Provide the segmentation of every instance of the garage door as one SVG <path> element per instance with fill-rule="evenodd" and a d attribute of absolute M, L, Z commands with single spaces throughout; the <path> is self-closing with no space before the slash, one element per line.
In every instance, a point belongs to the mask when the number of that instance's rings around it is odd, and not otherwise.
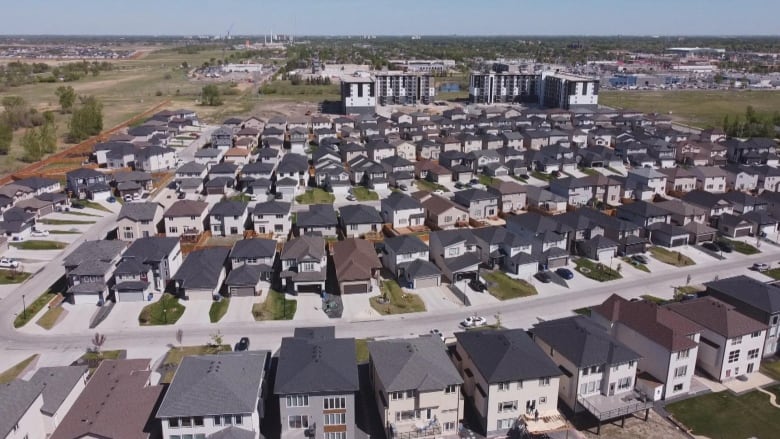
<path fill-rule="evenodd" d="M 364 293 L 368 292 L 368 286 L 364 282 L 359 284 L 353 284 L 343 285 L 342 290 L 343 288 L 343 294 L 355 294 Z"/>
<path fill-rule="evenodd" d="M 127 292 L 117 292 L 117 302 L 137 302 L 144 301 L 144 293 L 141 291 L 131 291 Z"/>
<path fill-rule="evenodd" d="M 737 237 L 748 236 L 750 232 L 751 228 L 747 227 L 738 229 L 735 230 L 735 235 L 733 236 Z"/>
<path fill-rule="evenodd" d="M 321 288 L 322 288 L 320 284 L 306 284 L 302 285 L 298 284 L 300 285 L 296 285 L 296 291 L 300 292 L 301 293 L 313 293 L 320 294 L 321 292 Z"/>
<path fill-rule="evenodd" d="M 566 266 L 568 262 L 568 258 L 557 258 L 555 259 L 548 259 L 548 267 L 546 268 L 551 269 L 558 268 Z"/>
<path fill-rule="evenodd" d="M 686 245 L 688 241 L 687 238 L 675 238 L 677 239 L 673 239 L 670 244 L 671 247 L 675 247 L 679 246 Z"/>
<path fill-rule="evenodd" d="M 440 278 L 441 277 L 437 276 L 432 277 L 418 278 L 414 280 L 414 288 L 422 288 L 435 287 L 440 285 Z"/>
<path fill-rule="evenodd" d="M 602 250 L 598 251 L 597 256 L 597 260 L 600 261 L 607 261 L 614 256 L 614 251 L 610 249 L 611 250 Z"/>
<path fill-rule="evenodd" d="M 254 287 L 248 286 L 243 286 L 241 287 L 235 286 L 230 287 L 230 292 L 231 296 L 241 296 L 246 297 L 255 295 L 255 291 Z"/>

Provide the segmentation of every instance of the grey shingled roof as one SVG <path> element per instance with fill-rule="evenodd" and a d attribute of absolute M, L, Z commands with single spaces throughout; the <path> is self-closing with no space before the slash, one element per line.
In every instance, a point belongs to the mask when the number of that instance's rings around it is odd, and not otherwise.
<path fill-rule="evenodd" d="M 246 352 L 184 357 L 175 374 L 156 415 L 157 418 L 189 416 L 202 416 L 224 414 L 249 414 L 256 411 L 266 364 L 269 355 L 268 351 L 249 351 Z"/>
<path fill-rule="evenodd" d="M 135 221 L 152 221 L 159 210 L 162 214 L 162 207 L 160 204 L 151 202 L 131 202 L 123 205 L 118 215 L 117 221 L 126 218 Z"/>
<path fill-rule="evenodd" d="M 476 368 L 488 383 L 534 379 L 558 376 L 562 373 L 559 369 L 522 329 L 503 330 L 473 331 L 456 333 L 457 342 L 473 361 Z"/>
<path fill-rule="evenodd" d="M 255 432 L 234 426 L 231 425 L 207 436 L 207 439 L 255 439 Z M 260 438 L 263 438 L 262 433 Z"/>
<path fill-rule="evenodd" d="M 287 202 L 274 201 L 263 202 L 257 203 L 254 208 L 253 213 L 257 215 L 276 214 L 289 214 L 291 209 L 291 203 Z"/>
<path fill-rule="evenodd" d="M 143 237 L 135 240 L 127 249 L 122 257 L 130 258 L 131 257 L 145 263 L 155 261 L 160 261 L 171 253 L 179 243 L 179 239 L 175 237 Z"/>
<path fill-rule="evenodd" d="M 37 370 L 34 375 L 29 379 L 30 383 L 43 386 L 43 404 L 41 411 L 46 414 L 52 415 L 56 412 L 79 381 L 83 379 L 87 370 L 87 366 L 62 366 L 58 367 L 43 367 Z"/>
<path fill-rule="evenodd" d="M 220 215 L 224 217 L 242 216 L 247 211 L 247 207 L 248 203 L 239 201 L 227 200 L 222 200 L 215 204 L 212 208 L 209 214 L 213 216 L 214 215 Z"/>
<path fill-rule="evenodd" d="M 399 268 L 403 267 L 407 276 L 412 279 L 424 278 L 441 275 L 441 270 L 434 264 L 428 260 L 416 259 L 416 261 L 398 264 Z"/>
<path fill-rule="evenodd" d="M 282 340 L 274 389 L 274 393 L 278 395 L 294 394 L 327 393 L 335 393 L 340 394 L 356 392 L 359 388 L 358 371 L 356 361 L 356 351 L 355 340 L 351 338 L 315 339 L 311 338 L 287 337 Z"/>
<path fill-rule="evenodd" d="M 314 204 L 309 206 L 308 211 L 304 211 L 298 212 L 297 216 L 296 225 L 300 227 L 336 226 L 338 223 L 336 212 L 333 208 L 333 206 L 328 204 Z"/>
<path fill-rule="evenodd" d="M 741 302 L 761 311 L 771 314 L 780 312 L 780 288 L 774 285 L 765 283 L 745 275 L 732 277 L 706 283 L 704 284 L 710 291 L 714 290 L 722 295 L 732 298 L 731 302 Z"/>
<path fill-rule="evenodd" d="M 449 385 L 463 384 L 463 380 L 447 355 L 444 345 L 438 337 L 424 336 L 419 338 L 390 340 L 369 342 L 368 347 L 373 366 L 386 392 L 416 390 L 421 392 L 442 390 Z"/>
<path fill-rule="evenodd" d="M 0 385 L 0 434 L 3 437 L 8 437 L 22 417 L 27 411 L 43 389 L 43 385 L 36 383 L 32 383 L 20 380 L 14 380 L 8 383 Z"/>
<path fill-rule="evenodd" d="M 382 203 L 383 210 L 385 206 L 395 211 L 399 210 L 414 209 L 418 209 L 422 208 L 421 203 L 417 200 L 408 195 L 398 192 L 392 192 L 389 196 L 383 199 L 381 205 Z"/>
<path fill-rule="evenodd" d="M 172 279 L 181 280 L 181 286 L 185 288 L 204 288 L 211 289 L 215 288 L 218 284 L 219 275 L 224 268 L 224 264 L 228 256 L 230 249 L 222 247 L 214 247 L 191 252 L 185 259 L 181 266 Z"/>
<path fill-rule="evenodd" d="M 531 332 L 550 346 L 558 354 L 562 355 L 579 368 L 601 365 L 609 365 L 623 363 L 640 359 L 640 355 L 610 335 L 594 322 L 582 316 L 572 317 L 542 322 L 535 325 Z"/>
<path fill-rule="evenodd" d="M 64 258 L 63 265 L 68 266 L 77 266 L 86 261 L 111 261 L 123 252 L 127 244 L 122 241 L 113 240 L 109 241 L 105 240 L 98 240 L 94 241 L 87 241 L 83 243 L 67 256 Z"/>
<path fill-rule="evenodd" d="M 309 259 L 320 260 L 325 254 L 325 241 L 321 236 L 303 235 L 286 242 L 281 253 L 281 259 L 294 259 L 300 261 L 300 260 Z"/>
<path fill-rule="evenodd" d="M 374 208 L 372 206 L 360 204 L 349 204 L 351 205 L 346 205 L 339 208 L 339 212 L 341 220 L 344 224 L 379 224 L 383 223 L 380 213 Z"/>
<path fill-rule="evenodd" d="M 393 250 L 397 254 L 413 253 L 427 251 L 428 247 L 420 238 L 414 235 L 401 235 L 399 236 L 387 238 L 384 242 L 385 247 Z"/>
<path fill-rule="evenodd" d="M 237 241 L 231 250 L 230 254 L 230 258 L 260 258 L 273 257 L 276 252 L 276 241 L 271 239 L 256 238 L 254 239 L 246 239 Z"/>
<path fill-rule="evenodd" d="M 261 265 L 256 265 L 244 264 L 232 270 L 228 275 L 226 279 L 225 284 L 229 286 L 256 286 L 260 280 L 264 270 L 273 270 L 268 266 L 263 264 Z"/>

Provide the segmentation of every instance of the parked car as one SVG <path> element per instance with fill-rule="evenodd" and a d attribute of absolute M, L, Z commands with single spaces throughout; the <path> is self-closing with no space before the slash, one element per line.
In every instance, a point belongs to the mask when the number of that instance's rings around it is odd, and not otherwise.
<path fill-rule="evenodd" d="M 351 195 L 347 195 L 346 198 L 349 201 L 356 201 L 356 200 L 355 196 L 350 194 Z"/>
<path fill-rule="evenodd" d="M 468 286 L 475 291 L 480 292 L 482 292 L 486 290 L 486 285 L 478 279 L 473 279 L 468 282 Z"/>
<path fill-rule="evenodd" d="M 469 182 L 470 185 L 474 185 L 479 184 L 480 180 L 476 178 L 472 179 Z"/>
<path fill-rule="evenodd" d="M 34 229 L 31 233 L 31 236 L 36 237 L 45 237 L 49 236 L 49 231 L 47 230 Z"/>
<path fill-rule="evenodd" d="M 719 246 L 716 243 L 712 242 L 706 242 L 702 244 L 702 247 L 708 250 L 715 252 L 719 252 L 720 250 Z"/>
<path fill-rule="evenodd" d="M 19 266 L 19 262 L 13 259 L 9 258 L 0 258 L 0 268 L 16 268 Z"/>
<path fill-rule="evenodd" d="M 239 352 L 248 350 L 250 345 L 250 342 L 248 337 L 242 337 L 239 341 L 234 347 L 234 351 Z"/>
<path fill-rule="evenodd" d="M 256 194 L 252 194 L 249 196 L 250 200 L 251 201 L 258 201 L 258 195 Z"/>
<path fill-rule="evenodd" d="M 186 198 L 186 194 L 183 192 L 179 192 L 177 195 L 177 199 L 181 200 Z"/>
<path fill-rule="evenodd" d="M 463 183 L 459 182 L 456 182 L 454 185 L 455 188 L 460 189 L 464 189 L 466 187 Z"/>
<path fill-rule="evenodd" d="M 645 265 L 649 263 L 649 261 L 647 257 L 643 255 L 639 254 L 634 254 L 636 255 L 632 255 L 631 259 L 632 259 L 640 264 L 644 264 Z"/>
<path fill-rule="evenodd" d="M 769 270 L 769 265 L 765 263 L 754 263 L 750 268 L 750 269 L 755 271 L 762 272 Z"/>
<path fill-rule="evenodd" d="M 544 271 L 538 271 L 534 276 L 536 279 L 543 283 L 549 283 L 551 282 L 551 278 L 548 272 Z"/>
<path fill-rule="evenodd" d="M 115 203 L 117 201 L 115 197 L 111 196 L 112 197 L 108 197 L 106 201 L 109 203 Z"/>
<path fill-rule="evenodd" d="M 464 321 L 460 322 L 460 326 L 464 328 L 468 328 L 486 326 L 487 322 L 485 318 L 480 316 L 468 316 Z"/>
<path fill-rule="evenodd" d="M 716 244 L 718 246 L 719 250 L 725 253 L 731 253 L 733 250 L 733 246 L 729 243 L 725 241 L 717 241 Z"/>
<path fill-rule="evenodd" d="M 130 202 L 134 199 L 133 198 L 131 194 L 126 194 L 123 196 L 123 200 L 126 202 Z"/>
<path fill-rule="evenodd" d="M 562 278 L 566 280 L 570 280 L 573 279 L 574 275 L 572 271 L 566 268 L 561 267 L 555 270 L 555 273 Z"/>
<path fill-rule="evenodd" d="M 408 189 L 407 185 L 403 184 L 399 185 L 399 187 L 400 190 L 405 192 L 409 190 Z"/>
<path fill-rule="evenodd" d="M 430 334 L 434 336 L 438 337 L 443 341 L 444 341 L 444 337 L 440 330 L 434 328 L 430 330 Z"/>
<path fill-rule="evenodd" d="M 445 192 L 444 191 L 440 189 L 436 189 L 434 192 L 434 194 L 440 195 L 444 195 Z"/>

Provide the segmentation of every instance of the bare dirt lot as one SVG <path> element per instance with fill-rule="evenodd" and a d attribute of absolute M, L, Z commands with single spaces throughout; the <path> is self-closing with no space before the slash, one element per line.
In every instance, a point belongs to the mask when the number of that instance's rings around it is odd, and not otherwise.
<path fill-rule="evenodd" d="M 651 410 L 650 415 L 647 422 L 643 421 L 643 417 L 637 417 L 627 418 L 625 424 L 625 428 L 621 428 L 619 420 L 612 424 L 608 424 L 602 425 L 600 436 L 595 434 L 595 427 L 587 431 L 579 431 L 582 435 L 590 439 L 686 439 L 686 435 L 664 419 L 658 414 Z"/>

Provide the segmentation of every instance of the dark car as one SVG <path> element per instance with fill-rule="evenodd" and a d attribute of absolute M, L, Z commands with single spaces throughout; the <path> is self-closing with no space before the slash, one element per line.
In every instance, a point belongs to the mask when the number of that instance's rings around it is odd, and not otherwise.
<path fill-rule="evenodd" d="M 471 279 L 468 284 L 470 288 L 474 290 L 474 291 L 481 292 L 485 291 L 486 287 L 486 285 L 479 280 L 477 279 Z"/>
<path fill-rule="evenodd" d="M 234 351 L 239 352 L 248 350 L 250 345 L 250 342 L 248 337 L 242 337 L 239 341 L 235 346 Z"/>
<path fill-rule="evenodd" d="M 72 208 L 79 209 L 83 209 L 86 207 L 82 204 L 78 203 L 72 203 L 71 206 Z"/>
<path fill-rule="evenodd" d="M 716 244 L 712 242 L 706 242 L 702 244 L 702 247 L 708 250 L 715 252 L 719 252 L 720 250 L 719 246 Z"/>
<path fill-rule="evenodd" d="M 725 241 L 717 241 L 716 244 L 720 251 L 724 252 L 725 253 L 731 253 L 733 250 L 733 246 L 729 243 Z"/>
<path fill-rule="evenodd" d="M 636 255 L 632 255 L 631 259 L 632 259 L 640 264 L 642 264 L 647 265 L 649 261 L 648 260 L 646 256 L 639 254 L 634 254 Z"/>
<path fill-rule="evenodd" d="M 459 182 L 456 182 L 454 185 L 455 188 L 458 189 L 462 189 L 466 187 L 463 183 Z"/>
<path fill-rule="evenodd" d="M 555 273 L 565 280 L 569 280 L 573 279 L 574 275 L 572 271 L 566 268 L 559 268 L 555 270 Z"/>
<path fill-rule="evenodd" d="M 179 192 L 177 195 L 177 199 L 185 199 L 186 195 L 184 192 Z"/>
<path fill-rule="evenodd" d="M 540 271 L 535 274 L 534 277 L 538 280 L 543 283 L 549 283 L 551 282 L 551 278 L 549 273 L 545 271 Z"/>

